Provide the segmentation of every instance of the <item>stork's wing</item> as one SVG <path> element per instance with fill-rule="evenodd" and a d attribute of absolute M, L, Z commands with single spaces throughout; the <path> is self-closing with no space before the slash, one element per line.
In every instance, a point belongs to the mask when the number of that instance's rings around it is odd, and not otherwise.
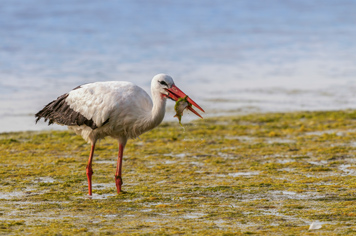
<path fill-rule="evenodd" d="M 116 123 L 120 121 L 124 123 L 139 116 L 141 112 L 146 114 L 152 107 L 152 101 L 146 92 L 137 86 L 129 82 L 117 81 L 110 81 L 108 82 L 99 82 L 87 84 L 78 87 L 68 93 L 61 96 L 54 101 L 48 104 L 46 107 L 36 114 L 37 121 L 42 118 L 49 120 L 49 124 L 56 123 L 71 126 L 87 125 L 93 129 L 100 127 L 112 120 Z"/>
<path fill-rule="evenodd" d="M 94 129 L 98 128 L 107 123 L 114 109 L 117 109 L 118 104 L 120 104 L 120 100 L 125 92 L 132 90 L 133 87 L 138 87 L 131 83 L 114 81 L 115 82 L 101 82 L 86 84 L 78 87 L 54 100 L 36 114 L 37 119 L 36 122 L 43 117 L 49 124 L 56 123 L 71 126 L 77 126 L 86 125 Z"/>
<path fill-rule="evenodd" d="M 98 128 L 92 119 L 89 119 L 80 113 L 70 108 L 70 104 L 68 104 L 67 99 L 70 94 L 66 93 L 48 104 L 40 111 L 35 115 L 36 119 L 36 124 L 42 117 L 46 121 L 48 120 L 48 125 L 55 123 L 63 125 L 74 126 L 86 125 L 94 129 Z"/>
<path fill-rule="evenodd" d="M 114 104 L 113 103 L 111 94 L 113 93 L 113 88 L 106 83 L 102 82 L 97 82 L 83 85 L 76 89 L 69 92 L 66 102 L 70 107 L 73 111 L 78 113 L 85 117 L 88 120 L 92 120 L 96 127 L 101 127 L 108 120 Z"/>

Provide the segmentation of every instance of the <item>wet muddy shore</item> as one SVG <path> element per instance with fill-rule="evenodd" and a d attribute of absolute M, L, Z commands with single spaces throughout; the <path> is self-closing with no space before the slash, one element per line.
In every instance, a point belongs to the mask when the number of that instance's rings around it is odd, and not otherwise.
<path fill-rule="evenodd" d="M 114 176 L 118 146 L 115 140 L 108 138 L 99 142 L 93 164 L 93 197 L 88 197 L 85 169 L 90 147 L 86 142 L 70 131 L 0 133 L 0 234 L 83 235 L 173 235 L 185 234 L 206 235 L 242 235 L 246 234 L 291 235 L 350 235 L 356 232 L 356 207 L 354 203 L 356 196 L 356 171 L 355 164 L 356 142 L 356 110 L 344 111 L 279 113 L 257 114 L 242 116 L 210 118 L 187 123 L 182 118 L 183 130 L 177 122 L 164 123 L 154 130 L 128 143 L 123 164 L 123 194 L 117 195 L 114 183 Z"/>

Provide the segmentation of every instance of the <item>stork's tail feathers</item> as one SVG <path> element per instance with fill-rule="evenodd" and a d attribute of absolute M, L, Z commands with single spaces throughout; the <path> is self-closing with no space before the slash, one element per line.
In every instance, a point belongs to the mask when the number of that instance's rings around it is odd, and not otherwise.
<path fill-rule="evenodd" d="M 46 123 L 48 120 L 48 125 L 55 123 L 63 125 L 71 126 L 75 126 L 86 125 L 94 129 L 98 128 L 92 119 L 88 119 L 78 112 L 77 112 L 70 108 L 70 105 L 66 102 L 66 98 L 67 98 L 69 94 L 64 94 L 48 104 L 41 110 L 35 114 L 36 120 L 36 124 L 43 117 Z"/>
<path fill-rule="evenodd" d="M 46 123 L 48 119 L 48 125 L 50 125 L 54 123 L 65 124 L 62 117 L 64 116 L 66 108 L 65 103 L 65 99 L 67 98 L 68 94 L 64 94 L 53 101 L 46 105 L 42 110 L 35 114 L 36 120 L 36 124 L 43 117 Z"/>

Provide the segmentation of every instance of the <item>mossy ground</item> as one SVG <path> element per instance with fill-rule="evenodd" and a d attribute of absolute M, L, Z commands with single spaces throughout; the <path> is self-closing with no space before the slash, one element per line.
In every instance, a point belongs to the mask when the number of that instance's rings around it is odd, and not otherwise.
<path fill-rule="evenodd" d="M 0 135 L 0 234 L 83 235 L 136 235 L 176 235 L 183 234 L 216 235 L 264 234 L 273 235 L 356 235 L 356 171 L 355 167 L 356 141 L 356 111 L 334 111 L 330 112 L 307 112 L 247 115 L 247 116 L 204 119 L 184 125 L 184 131 L 177 122 L 166 123 L 134 140 L 130 140 L 125 150 L 123 166 L 124 193 L 117 196 L 114 181 L 118 145 L 115 140 L 108 138 L 98 143 L 93 164 L 93 198 L 87 196 L 86 164 L 90 148 L 80 137 L 69 131 L 6 133 Z M 312 222 L 322 222 L 322 229 L 307 230 Z"/>

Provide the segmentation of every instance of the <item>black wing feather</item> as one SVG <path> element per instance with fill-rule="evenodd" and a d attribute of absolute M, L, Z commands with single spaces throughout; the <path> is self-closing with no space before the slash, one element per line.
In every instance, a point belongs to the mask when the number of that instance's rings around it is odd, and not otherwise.
<path fill-rule="evenodd" d="M 42 110 L 35 114 L 36 120 L 36 124 L 43 117 L 46 123 L 48 120 L 48 125 L 55 123 L 70 126 L 77 126 L 86 125 L 94 129 L 98 128 L 92 119 L 88 119 L 78 112 L 77 112 L 70 108 L 69 104 L 65 101 L 69 94 L 66 93 L 55 100 L 46 105 Z"/>

